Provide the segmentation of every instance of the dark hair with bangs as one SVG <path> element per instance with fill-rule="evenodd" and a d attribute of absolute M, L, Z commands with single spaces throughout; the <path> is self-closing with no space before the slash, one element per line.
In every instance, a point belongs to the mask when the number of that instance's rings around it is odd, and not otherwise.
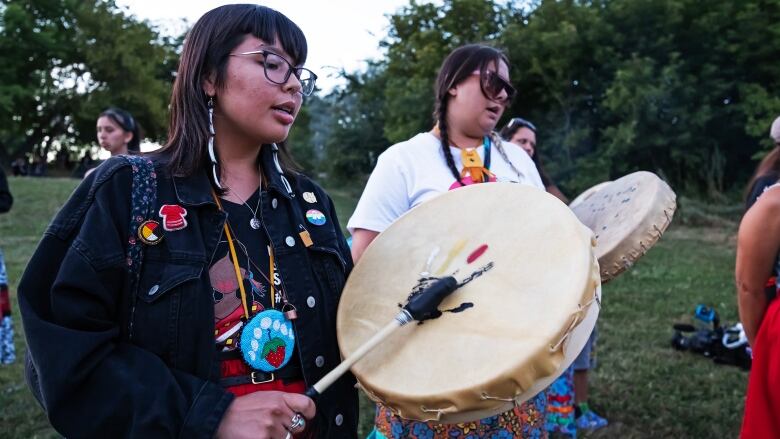
<path fill-rule="evenodd" d="M 456 86 L 469 77 L 475 69 L 480 71 L 480 87 L 484 96 L 490 98 L 484 87 L 483 79 L 489 66 L 493 64 L 497 65 L 502 61 L 509 67 L 509 60 L 503 52 L 496 48 L 482 44 L 470 44 L 458 48 L 451 52 L 444 61 L 440 69 L 435 86 L 435 106 L 433 116 L 440 131 L 441 145 L 448 167 L 459 183 L 463 185 L 460 174 L 456 167 L 449 148 L 448 128 L 446 118 L 449 99 L 449 90 Z"/>
<path fill-rule="evenodd" d="M 229 54 L 236 47 L 250 34 L 270 44 L 275 44 L 278 38 L 281 47 L 291 56 L 294 65 L 303 65 L 307 56 L 307 44 L 304 34 L 298 26 L 278 11 L 262 6 L 250 4 L 235 4 L 218 7 L 204 14 L 195 24 L 186 37 L 170 102 L 170 119 L 167 142 L 161 150 L 162 154 L 169 155 L 169 169 L 173 175 L 188 176 L 208 167 L 210 163 L 207 148 L 209 137 L 207 96 L 203 88 L 203 78 L 213 73 L 217 90 L 224 85 Z M 298 168 L 283 142 L 279 143 L 281 165 L 285 172 L 297 172 Z"/>

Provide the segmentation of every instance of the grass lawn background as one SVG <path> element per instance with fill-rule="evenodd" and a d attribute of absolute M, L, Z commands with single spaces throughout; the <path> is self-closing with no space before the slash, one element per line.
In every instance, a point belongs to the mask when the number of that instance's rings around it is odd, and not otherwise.
<path fill-rule="evenodd" d="M 704 205 L 682 198 L 682 206 L 664 237 L 636 266 L 603 288 L 603 305 L 598 325 L 600 334 L 597 350 L 598 367 L 591 375 L 591 406 L 611 421 L 604 430 L 581 436 L 605 438 L 732 438 L 738 435 L 748 374 L 732 366 L 720 366 L 701 356 L 673 350 L 670 344 L 673 322 L 690 321 L 696 304 L 704 303 L 718 310 L 722 322 L 732 323 L 737 320 L 733 275 L 736 224 L 734 220 L 736 208 Z M 46 178 L 40 179 L 10 177 L 9 182 L 15 201 L 12 212 L 0 216 L 0 247 L 5 253 L 10 282 L 16 333 L 17 363 L 0 367 L 0 438 L 41 438 L 57 436 L 25 386 L 23 376 L 24 338 L 14 292 L 22 272 L 48 222 L 79 182 L 71 179 Z M 343 227 L 353 210 L 359 190 L 352 188 L 330 188 Z M 365 437 L 372 423 L 373 405 L 363 397 L 361 415 L 361 437 Z"/>

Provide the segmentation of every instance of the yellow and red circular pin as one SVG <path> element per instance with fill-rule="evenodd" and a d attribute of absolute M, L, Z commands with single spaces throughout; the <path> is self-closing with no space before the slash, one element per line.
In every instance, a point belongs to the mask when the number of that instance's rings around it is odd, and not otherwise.
<path fill-rule="evenodd" d="M 164 237 L 162 228 L 159 222 L 152 220 L 147 220 L 140 225 L 138 229 L 138 236 L 140 240 L 144 243 L 148 245 L 156 245 L 160 243 Z"/>

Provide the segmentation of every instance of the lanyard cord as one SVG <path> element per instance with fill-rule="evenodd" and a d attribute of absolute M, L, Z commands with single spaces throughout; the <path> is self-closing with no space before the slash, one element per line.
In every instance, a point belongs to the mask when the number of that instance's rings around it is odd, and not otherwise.
<path fill-rule="evenodd" d="M 490 169 L 491 161 L 491 142 L 489 137 L 488 136 L 484 136 L 483 140 L 484 150 L 485 159 L 484 160 L 484 165 L 485 169 L 489 170 Z"/>
<path fill-rule="evenodd" d="M 250 318 L 247 295 L 245 290 L 238 263 L 237 255 L 233 241 L 232 235 L 228 226 L 227 219 L 223 226 L 226 235 L 234 269 L 241 295 L 241 299 L 245 317 L 248 322 Z M 269 257 L 270 261 L 269 276 L 269 282 L 271 290 L 271 307 L 275 309 L 274 262 L 273 251 L 270 245 L 268 247 Z M 219 209 L 224 212 L 221 202 L 214 192 L 212 190 L 212 194 Z"/>

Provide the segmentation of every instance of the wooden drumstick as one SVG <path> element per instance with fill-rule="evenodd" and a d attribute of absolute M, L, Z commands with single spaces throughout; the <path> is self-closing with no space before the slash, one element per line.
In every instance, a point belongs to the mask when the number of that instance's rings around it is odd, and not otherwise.
<path fill-rule="evenodd" d="M 342 376 L 358 361 L 397 329 L 413 321 L 422 321 L 439 315 L 438 306 L 445 298 L 457 289 L 460 285 L 454 277 L 448 276 L 439 279 L 413 297 L 409 301 L 395 317 L 395 318 L 376 334 L 358 348 L 352 355 L 345 359 L 335 368 L 306 391 L 304 395 L 315 398 Z"/>

